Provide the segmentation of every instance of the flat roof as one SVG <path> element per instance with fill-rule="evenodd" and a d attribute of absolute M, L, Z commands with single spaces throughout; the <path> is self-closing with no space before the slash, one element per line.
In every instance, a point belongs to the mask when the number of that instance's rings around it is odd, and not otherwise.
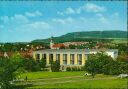
<path fill-rule="evenodd" d="M 87 53 L 92 52 L 98 52 L 102 51 L 115 52 L 116 51 L 117 53 L 118 49 L 104 49 L 106 50 L 98 49 L 45 49 L 43 50 L 33 51 L 37 53 L 38 53 L 42 52 L 40 53 L 44 52 L 43 53 L 47 52 L 46 53 L 48 52 L 49 53 L 58 52 L 56 53 L 63 52 L 69 52 L 73 53 L 76 52 L 80 53 L 85 52 Z"/>

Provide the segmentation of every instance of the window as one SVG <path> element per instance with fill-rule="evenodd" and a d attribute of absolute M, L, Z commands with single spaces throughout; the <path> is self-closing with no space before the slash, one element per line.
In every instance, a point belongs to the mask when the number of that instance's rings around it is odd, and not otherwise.
<path fill-rule="evenodd" d="M 49 60 L 52 61 L 53 61 L 53 54 L 49 54 Z"/>
<path fill-rule="evenodd" d="M 67 54 L 63 54 L 63 64 L 66 65 L 67 65 Z"/>
<path fill-rule="evenodd" d="M 88 60 L 89 54 L 85 54 L 85 60 Z"/>
<path fill-rule="evenodd" d="M 60 61 L 60 54 L 56 54 L 56 60 Z"/>
<path fill-rule="evenodd" d="M 37 60 L 41 59 L 40 58 L 40 54 L 37 54 L 36 57 Z"/>
<path fill-rule="evenodd" d="M 46 59 L 46 54 L 42 54 L 42 59 Z"/>
<path fill-rule="evenodd" d="M 79 66 L 80 65 L 82 65 L 82 54 L 77 54 L 77 58 Z"/>
<path fill-rule="evenodd" d="M 70 64 L 72 64 L 73 66 L 74 62 L 74 54 L 70 54 Z"/>

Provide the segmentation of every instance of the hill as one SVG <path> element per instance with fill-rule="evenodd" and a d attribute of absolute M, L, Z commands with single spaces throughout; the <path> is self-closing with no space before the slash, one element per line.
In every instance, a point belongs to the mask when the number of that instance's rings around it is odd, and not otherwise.
<path fill-rule="evenodd" d="M 127 31 L 120 31 L 116 30 L 118 31 L 88 31 L 76 32 L 68 33 L 64 35 L 57 37 L 55 37 L 53 38 L 54 42 L 59 43 L 57 42 L 61 42 L 76 41 L 86 41 L 97 40 L 101 39 L 99 40 L 103 39 L 104 41 L 106 38 L 106 40 L 121 39 L 127 38 Z M 50 39 L 50 38 L 46 39 L 38 39 L 31 42 L 42 42 L 49 43 Z"/>

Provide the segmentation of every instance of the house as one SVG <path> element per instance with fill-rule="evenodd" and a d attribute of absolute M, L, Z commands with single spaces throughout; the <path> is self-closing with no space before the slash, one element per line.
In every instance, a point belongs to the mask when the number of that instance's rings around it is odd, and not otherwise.
<path fill-rule="evenodd" d="M 52 47 L 52 49 L 62 49 L 67 47 L 65 45 L 61 43 L 62 44 L 54 44 Z"/>

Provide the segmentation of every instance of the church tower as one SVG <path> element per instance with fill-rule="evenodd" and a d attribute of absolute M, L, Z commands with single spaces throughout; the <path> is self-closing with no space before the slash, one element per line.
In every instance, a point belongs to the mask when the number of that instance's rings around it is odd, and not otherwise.
<path fill-rule="evenodd" d="M 53 49 L 54 42 L 53 41 L 53 37 L 51 37 L 50 46 L 51 49 Z"/>

